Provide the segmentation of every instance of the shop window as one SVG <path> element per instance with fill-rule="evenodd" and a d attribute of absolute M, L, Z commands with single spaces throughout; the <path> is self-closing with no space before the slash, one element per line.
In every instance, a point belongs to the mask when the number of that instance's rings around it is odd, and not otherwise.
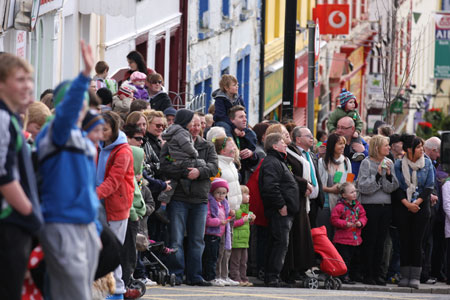
<path fill-rule="evenodd" d="M 230 16 L 230 5 L 229 0 L 222 0 L 222 16 L 225 18 L 229 18 Z"/>

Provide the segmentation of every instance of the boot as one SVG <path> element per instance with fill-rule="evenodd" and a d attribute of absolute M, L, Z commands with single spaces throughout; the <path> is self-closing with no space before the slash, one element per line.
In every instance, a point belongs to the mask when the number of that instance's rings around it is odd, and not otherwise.
<path fill-rule="evenodd" d="M 410 275 L 411 267 L 407 266 L 402 266 L 404 267 L 400 267 L 400 272 L 402 277 L 398 284 L 398 287 L 408 287 L 409 285 Z"/>
<path fill-rule="evenodd" d="M 420 277 L 422 269 L 421 267 L 410 267 L 410 274 L 409 287 L 417 289 L 419 289 L 420 281 Z"/>

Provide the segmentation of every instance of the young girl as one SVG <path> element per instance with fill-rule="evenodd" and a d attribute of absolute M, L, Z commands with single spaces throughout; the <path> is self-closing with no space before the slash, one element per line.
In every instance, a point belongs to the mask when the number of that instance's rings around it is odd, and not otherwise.
<path fill-rule="evenodd" d="M 254 221 L 256 217 L 253 213 L 249 211 L 249 190 L 247 186 L 241 185 L 242 199 L 242 203 L 236 213 L 236 219 L 234 225 L 231 259 L 230 268 L 230 278 L 233 280 L 238 281 L 241 286 L 251 286 L 253 285 L 248 279 L 246 275 L 247 269 L 247 262 L 248 256 L 247 249 L 249 248 L 250 228 L 250 223 Z"/>
<path fill-rule="evenodd" d="M 220 249 L 220 242 L 222 238 L 230 239 L 229 212 L 229 206 L 226 198 L 229 188 L 227 181 L 219 178 L 217 178 L 212 182 L 210 192 L 208 196 L 208 209 L 205 234 L 205 247 L 203 255 L 203 276 L 205 280 L 211 282 L 212 285 L 217 286 L 224 286 L 224 283 L 220 279 L 216 279 L 216 267 Z"/>
<path fill-rule="evenodd" d="M 339 189 L 341 197 L 331 214 L 331 223 L 335 228 L 335 232 L 333 241 L 338 251 L 344 260 L 345 264 L 349 266 L 353 255 L 358 246 L 362 244 L 361 230 L 367 223 L 366 213 L 363 207 L 357 199 L 356 187 L 350 182 L 345 182 L 339 186 Z M 355 283 L 349 279 L 348 273 L 342 276 L 342 282 L 348 284 L 353 284 Z"/>

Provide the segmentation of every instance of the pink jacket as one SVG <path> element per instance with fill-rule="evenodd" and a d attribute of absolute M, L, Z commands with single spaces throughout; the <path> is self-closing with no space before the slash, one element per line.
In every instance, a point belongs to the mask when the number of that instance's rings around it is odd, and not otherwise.
<path fill-rule="evenodd" d="M 340 199 L 335 207 L 332 211 L 331 216 L 331 224 L 336 228 L 334 237 L 333 242 L 335 243 L 347 245 L 357 246 L 362 243 L 361 232 L 362 228 L 366 225 L 367 221 L 366 213 L 363 207 L 360 202 L 356 200 L 354 205 L 350 205 L 346 203 L 343 199 Z M 360 221 L 362 225 L 360 228 L 347 227 L 347 222 L 355 223 L 356 221 Z"/>

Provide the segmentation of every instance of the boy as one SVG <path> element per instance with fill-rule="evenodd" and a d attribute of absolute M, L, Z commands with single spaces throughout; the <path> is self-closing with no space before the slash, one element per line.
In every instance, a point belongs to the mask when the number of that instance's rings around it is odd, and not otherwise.
<path fill-rule="evenodd" d="M 31 75 L 32 69 L 27 62 L 9 53 L 1 53 L 0 58 L 0 131 L 2 135 L 0 139 L 0 261 L 0 294 L 3 299 L 21 299 L 22 286 L 32 245 L 32 235 L 37 234 L 43 223 L 42 215 L 40 210 L 36 183 L 30 154 L 24 140 L 18 114 L 26 109 L 33 86 Z"/>
<path fill-rule="evenodd" d="M 97 152 L 93 144 L 87 137 L 80 127 L 87 110 L 86 100 L 88 87 L 90 80 L 89 76 L 93 65 L 92 49 L 81 41 L 81 50 L 85 68 L 73 82 L 63 82 L 55 90 L 54 102 L 56 109 L 55 118 L 44 127 L 36 139 L 36 143 L 39 166 L 39 170 L 42 180 L 40 191 L 43 215 L 46 223 L 40 238 L 42 247 L 44 251 L 50 286 L 51 299 L 92 299 L 91 289 L 98 261 L 100 246 L 99 232 L 101 226 L 96 227 L 99 202 L 95 188 L 95 167 L 94 162 Z"/>
<path fill-rule="evenodd" d="M 26 114 L 25 121 L 25 130 L 30 133 L 33 141 L 35 140 L 41 129 L 44 125 L 49 117 L 52 115 L 51 112 L 45 104 L 41 102 L 33 102 L 29 107 Z"/>
<path fill-rule="evenodd" d="M 224 74 L 221 79 L 219 83 L 220 88 L 213 92 L 212 96 L 215 100 L 215 104 L 214 118 L 215 126 L 220 126 L 224 127 L 226 132 L 227 136 L 232 137 L 233 125 L 229 117 L 230 110 L 233 106 L 240 105 L 245 107 L 242 97 L 238 93 L 238 82 L 235 76 L 227 74 Z"/>
<path fill-rule="evenodd" d="M 132 86 L 128 84 L 124 83 L 125 84 L 122 84 L 118 91 L 116 96 L 113 97 L 112 109 L 113 111 L 118 113 L 124 120 L 126 116 L 129 113 L 131 104 L 133 102 L 134 98 L 135 87 Z"/>
<path fill-rule="evenodd" d="M 92 78 L 96 83 L 96 90 L 98 90 L 102 88 L 107 88 L 111 91 L 112 95 L 117 93 L 117 82 L 113 79 L 111 79 L 107 78 L 109 70 L 109 65 L 104 61 L 99 61 L 95 66 L 96 75 Z"/>

